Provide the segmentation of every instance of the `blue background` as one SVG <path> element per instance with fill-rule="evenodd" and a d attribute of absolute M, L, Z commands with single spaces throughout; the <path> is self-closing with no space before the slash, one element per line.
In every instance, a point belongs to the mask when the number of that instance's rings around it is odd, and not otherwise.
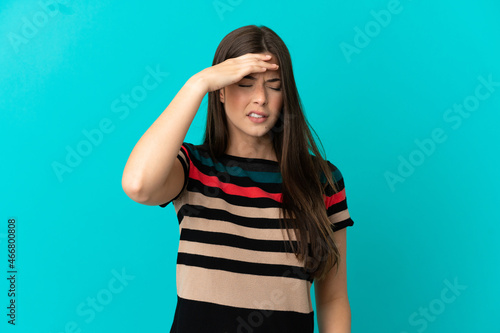
<path fill-rule="evenodd" d="M 175 267 L 179 230 L 172 204 L 165 209 L 138 204 L 128 198 L 121 188 L 122 170 L 135 143 L 166 107 L 188 78 L 211 64 L 218 43 L 230 31 L 248 24 L 267 25 L 280 35 L 291 52 L 298 89 L 308 118 L 322 141 L 328 157 L 344 174 L 349 209 L 355 225 L 348 229 L 348 284 L 353 332 L 500 332 L 494 315 L 499 305 L 499 203 L 500 37 L 499 3 L 493 0 L 463 2 L 419 0 L 344 2 L 255 1 L 239 0 L 168 2 L 62 1 L 45 10 L 39 1 L 3 0 L 0 6 L 0 132 L 2 149 L 0 223 L 0 326 L 2 332 L 169 332 L 176 301 Z M 7 219 L 16 218 L 17 236 L 16 327 L 7 324 Z M 206 96 L 185 140 L 199 144 L 205 126 Z M 153 89 L 144 90 L 142 81 L 154 70 L 161 72 Z M 68 166 L 67 155 L 78 148 L 85 153 Z M 472 111 L 460 116 L 452 106 L 466 103 Z M 86 302 L 97 297 L 103 302 L 97 312 Z M 128 106 L 121 98 L 131 94 L 137 99 Z M 66 165 L 66 172 L 55 172 L 54 165 Z M 489 78 L 495 83 L 489 89 L 481 82 Z M 113 277 L 124 273 L 128 277 L 121 283 Z M 461 289 L 450 291 L 447 284 L 458 284 Z M 93 144 L 84 134 L 95 133 Z M 433 139 L 433 131 L 442 135 Z"/>

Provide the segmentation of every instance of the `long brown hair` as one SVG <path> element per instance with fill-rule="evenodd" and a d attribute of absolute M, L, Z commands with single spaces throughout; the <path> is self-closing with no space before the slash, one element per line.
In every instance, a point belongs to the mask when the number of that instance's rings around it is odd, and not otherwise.
<path fill-rule="evenodd" d="M 277 59 L 282 80 L 283 106 L 279 119 L 269 133 L 272 138 L 273 145 L 280 167 L 283 182 L 282 191 L 282 204 L 280 226 L 286 229 L 290 241 L 290 245 L 298 259 L 304 262 L 304 266 L 312 278 L 321 280 L 331 268 L 340 262 L 339 251 L 333 239 L 333 231 L 326 212 L 323 196 L 326 192 L 338 191 L 332 179 L 332 172 L 326 160 L 320 153 L 311 132 L 309 123 L 305 117 L 294 79 L 290 54 L 282 39 L 272 30 L 264 26 L 249 25 L 234 30 L 224 37 L 216 50 L 212 65 L 249 53 L 272 53 Z M 219 157 L 226 152 L 228 140 L 228 128 L 223 106 L 218 91 L 209 92 L 207 120 L 204 142 L 213 158 Z M 290 229 L 294 229 L 297 246 L 291 241 Z M 321 174 L 327 181 L 326 186 L 321 181 L 320 177 L 312 177 Z M 323 148 L 319 140 L 323 153 Z"/>

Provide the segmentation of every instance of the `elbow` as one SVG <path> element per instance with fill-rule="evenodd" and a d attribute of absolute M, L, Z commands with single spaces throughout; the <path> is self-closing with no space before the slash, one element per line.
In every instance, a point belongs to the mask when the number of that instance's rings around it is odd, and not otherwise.
<path fill-rule="evenodd" d="M 141 203 L 147 202 L 148 198 L 145 194 L 143 183 L 138 177 L 133 177 L 129 176 L 124 173 L 122 180 L 122 188 L 123 190 L 129 198 L 136 202 Z"/>

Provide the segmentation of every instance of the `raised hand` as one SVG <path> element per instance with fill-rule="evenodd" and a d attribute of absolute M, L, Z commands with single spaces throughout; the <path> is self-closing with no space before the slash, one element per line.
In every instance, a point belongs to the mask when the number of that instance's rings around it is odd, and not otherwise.
<path fill-rule="evenodd" d="M 261 73 L 267 70 L 277 70 L 279 65 L 270 63 L 271 56 L 269 55 L 248 53 L 239 57 L 228 59 L 216 65 L 207 68 L 196 74 L 195 75 L 199 76 L 204 84 L 207 92 L 209 92 L 217 90 L 240 81 L 244 77 L 252 73 Z"/>

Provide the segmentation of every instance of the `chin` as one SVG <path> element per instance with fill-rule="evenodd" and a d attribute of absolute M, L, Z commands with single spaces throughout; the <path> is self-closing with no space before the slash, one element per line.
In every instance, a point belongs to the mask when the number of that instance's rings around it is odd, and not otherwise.
<path fill-rule="evenodd" d="M 269 131 L 268 132 L 262 133 L 258 135 L 254 135 L 254 136 L 259 138 L 262 139 L 268 139 L 268 138 L 270 139 L 271 138 L 269 134 L 270 134 Z"/>

